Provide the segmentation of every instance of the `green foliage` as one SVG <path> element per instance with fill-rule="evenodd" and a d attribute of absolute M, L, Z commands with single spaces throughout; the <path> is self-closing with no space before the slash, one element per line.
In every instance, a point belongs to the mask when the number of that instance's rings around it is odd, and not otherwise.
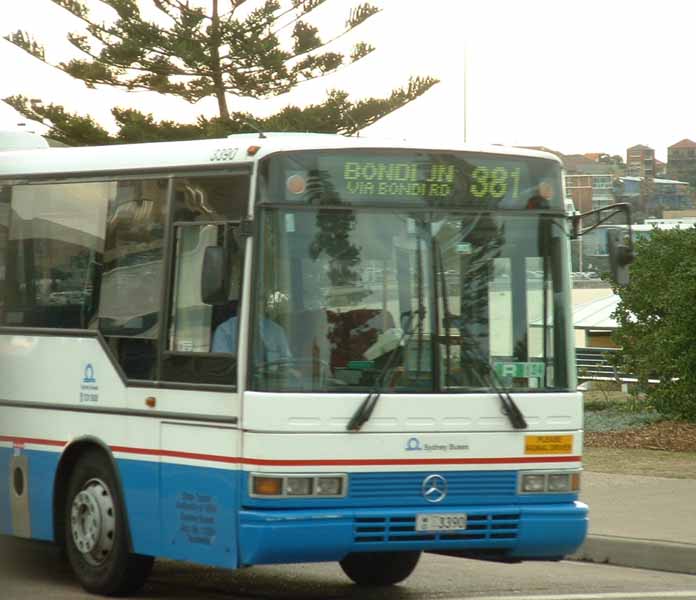
<path fill-rule="evenodd" d="M 78 0 L 48 0 L 68 11 L 86 24 L 87 33 L 70 33 L 67 38 L 85 57 L 54 65 L 89 86 L 106 85 L 175 95 L 193 103 L 210 96 L 217 98 L 219 117 L 208 120 L 200 116 L 196 124 L 179 124 L 169 121 L 157 122 L 154 117 L 134 110 L 112 109 L 120 131 L 112 137 L 90 118 L 68 113 L 56 105 L 32 105 L 20 95 L 6 100 L 26 117 L 51 124 L 51 137 L 72 145 L 207 138 L 255 130 L 250 121 L 267 131 L 304 131 L 354 133 L 410 102 L 431 88 L 438 81 L 429 77 L 412 77 L 406 87 L 393 90 L 387 98 L 371 98 L 350 102 L 345 91 L 331 90 L 323 103 L 300 108 L 291 105 L 266 119 L 255 119 L 250 115 L 229 110 L 228 100 L 231 96 L 260 98 L 288 92 L 300 83 L 321 77 L 370 54 L 375 48 L 366 42 L 356 42 L 347 57 L 326 47 L 381 11 L 366 2 L 350 11 L 343 30 L 331 39 L 321 39 L 317 28 L 306 21 L 310 13 L 329 0 L 211 0 L 210 12 L 180 0 L 150 0 L 168 23 L 166 27 L 142 17 L 138 0 L 93 0 L 113 10 L 115 17 L 111 24 L 94 21 L 85 3 Z M 5 38 L 45 62 L 44 48 L 21 31 Z M 239 9 L 244 5 L 254 8 L 241 16 Z"/>
<path fill-rule="evenodd" d="M 47 122 L 51 124 L 47 137 L 68 145 L 100 145 L 112 143 L 115 141 L 104 128 L 100 126 L 90 117 L 79 116 L 66 112 L 63 107 L 52 104 L 46 106 L 30 102 L 28 98 L 20 95 L 7 98 L 3 100 L 27 118 L 41 122 Z"/>
<path fill-rule="evenodd" d="M 45 52 L 44 48 L 24 32 L 18 30 L 14 33 L 4 36 L 4 39 L 12 43 L 41 61 L 45 61 Z"/>
<path fill-rule="evenodd" d="M 310 105 L 303 108 L 290 105 L 274 115 L 264 119 L 256 119 L 248 113 L 232 113 L 228 119 L 199 117 L 195 124 L 182 124 L 171 121 L 156 121 L 152 114 L 147 115 L 131 109 L 113 108 L 112 113 L 119 128 L 118 134 L 112 136 L 90 118 L 66 112 L 62 107 L 54 105 L 33 104 L 24 96 L 15 96 L 3 99 L 27 118 L 51 125 L 47 136 L 72 146 L 92 145 L 115 143 L 133 143 L 217 138 L 236 133 L 249 133 L 260 129 L 264 131 L 304 131 L 353 134 L 414 99 L 435 84 L 435 79 L 423 78 L 411 82 L 405 89 L 396 90 L 389 99 L 368 98 L 355 103 L 349 102 L 347 92 L 331 91 L 323 103 Z"/>
<path fill-rule="evenodd" d="M 619 326 L 614 339 L 622 349 L 615 358 L 616 365 L 623 371 L 636 374 L 651 403 L 659 413 L 669 417 L 696 421 L 696 260 L 696 228 L 685 230 L 656 230 L 650 240 L 639 241 L 636 246 L 637 256 L 631 268 L 631 279 L 629 285 L 615 290 L 621 298 L 615 313 Z M 658 379 L 660 384 L 648 385 L 648 379 Z"/>
<path fill-rule="evenodd" d="M 650 411 L 630 412 L 612 409 L 597 411 L 586 410 L 584 418 L 584 429 L 588 432 L 596 432 L 619 431 L 640 427 L 661 421 L 663 418 L 660 414 L 654 411 Z"/>
<path fill-rule="evenodd" d="M 190 102 L 215 94 L 222 103 L 220 117 L 229 116 L 224 98 L 226 94 L 242 97 L 262 97 L 285 93 L 299 83 L 320 77 L 341 67 L 345 58 L 341 53 L 325 50 L 327 45 L 366 21 L 381 10 L 367 3 L 359 5 L 351 11 L 340 34 L 330 40 L 322 40 L 316 27 L 307 22 L 306 17 L 326 0 L 295 1 L 284 7 L 278 0 L 266 0 L 243 16 L 238 16 L 238 9 L 245 4 L 255 5 L 249 0 L 230 1 L 211 0 L 211 13 L 177 0 L 152 0 L 153 5 L 169 23 L 168 27 L 160 26 L 160 20 L 148 21 L 142 16 L 137 0 L 97 0 L 103 5 L 112 8 L 117 17 L 110 24 L 93 20 L 85 4 L 76 0 L 49 0 L 71 13 L 85 23 L 89 35 L 70 33 L 68 39 L 85 57 L 55 66 L 90 86 L 102 84 L 176 94 Z M 20 31 L 8 39 L 41 59 L 46 59 Z M 372 47 L 361 42 L 350 56 L 353 61 L 366 55 Z"/>

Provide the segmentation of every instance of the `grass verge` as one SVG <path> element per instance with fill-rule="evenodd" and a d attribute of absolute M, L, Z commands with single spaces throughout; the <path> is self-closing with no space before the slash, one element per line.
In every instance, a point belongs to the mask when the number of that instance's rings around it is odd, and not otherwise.
<path fill-rule="evenodd" d="M 686 479 L 696 479 L 696 452 L 676 452 L 641 449 L 606 448 L 585 448 L 583 454 L 583 465 L 585 470 L 594 472 L 650 476 Z"/>

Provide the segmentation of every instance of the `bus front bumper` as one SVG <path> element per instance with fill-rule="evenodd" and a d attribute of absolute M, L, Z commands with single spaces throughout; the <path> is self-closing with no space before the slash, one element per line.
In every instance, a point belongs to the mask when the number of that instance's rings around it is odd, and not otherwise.
<path fill-rule="evenodd" d="M 406 509 L 243 510 L 240 514 L 239 541 L 241 565 L 329 561 L 338 561 L 351 552 L 408 551 L 460 551 L 470 557 L 495 555 L 511 560 L 558 559 L 577 550 L 585 538 L 588 526 L 588 507 L 581 501 L 556 504 L 448 507 L 447 513 L 467 513 L 467 529 L 442 532 L 424 532 L 415 530 L 416 514 L 443 512 L 429 509 L 420 510 Z"/>

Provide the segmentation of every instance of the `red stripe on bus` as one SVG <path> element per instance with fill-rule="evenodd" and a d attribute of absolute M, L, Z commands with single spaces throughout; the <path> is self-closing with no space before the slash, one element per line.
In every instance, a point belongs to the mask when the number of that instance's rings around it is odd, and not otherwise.
<path fill-rule="evenodd" d="M 481 458 L 458 458 L 448 459 L 444 458 L 422 459 L 340 459 L 318 460 L 287 460 L 265 459 L 240 459 L 239 463 L 263 466 L 369 466 L 392 465 L 416 465 L 499 464 L 539 463 L 558 462 L 576 462 L 581 461 L 581 456 L 551 456 L 534 458 L 528 457 Z"/>
<path fill-rule="evenodd" d="M 15 444 L 21 444 L 19 445 L 30 444 L 61 447 L 67 443 L 65 442 L 45 439 L 29 438 L 22 437 L 0 436 L 0 442 L 9 442 Z"/>
<path fill-rule="evenodd" d="M 111 451 L 121 453 L 157 457 L 179 458 L 224 463 L 229 463 L 262 466 L 378 466 L 401 465 L 448 465 L 483 464 L 515 464 L 538 463 L 576 462 L 581 461 L 581 456 L 544 456 L 522 457 L 480 458 L 454 458 L 410 459 L 314 459 L 298 460 L 246 458 L 167 450 L 159 450 L 121 446 L 111 446 Z M 0 441 L 9 442 L 17 444 L 29 444 L 59 447 L 65 446 L 67 442 L 41 439 L 0 436 Z"/>

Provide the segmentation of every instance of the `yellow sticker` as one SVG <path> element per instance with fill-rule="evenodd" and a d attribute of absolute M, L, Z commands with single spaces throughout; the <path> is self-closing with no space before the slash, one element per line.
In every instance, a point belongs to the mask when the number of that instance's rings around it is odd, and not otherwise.
<path fill-rule="evenodd" d="M 572 452 L 573 444 L 573 435 L 543 435 L 539 436 L 531 435 L 525 437 L 525 454 L 568 454 Z"/>

